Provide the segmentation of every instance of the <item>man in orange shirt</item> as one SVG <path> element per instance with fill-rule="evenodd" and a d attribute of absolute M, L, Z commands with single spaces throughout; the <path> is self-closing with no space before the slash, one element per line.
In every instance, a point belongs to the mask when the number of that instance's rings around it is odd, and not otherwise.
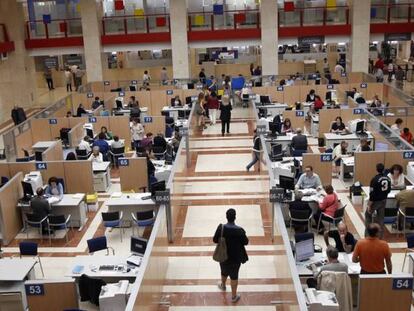
<path fill-rule="evenodd" d="M 411 144 L 413 143 L 413 136 L 409 129 L 410 128 L 404 128 L 403 131 L 402 131 L 400 136 L 406 141 Z"/>
<path fill-rule="evenodd" d="M 361 268 L 361 274 L 384 274 L 386 273 L 384 265 L 384 260 L 387 267 L 388 274 L 392 274 L 392 270 L 391 253 L 387 242 L 379 239 L 380 226 L 375 223 L 370 223 L 367 228 L 368 237 L 357 242 L 355 249 L 353 254 L 352 261 L 356 263 L 360 262 Z"/>

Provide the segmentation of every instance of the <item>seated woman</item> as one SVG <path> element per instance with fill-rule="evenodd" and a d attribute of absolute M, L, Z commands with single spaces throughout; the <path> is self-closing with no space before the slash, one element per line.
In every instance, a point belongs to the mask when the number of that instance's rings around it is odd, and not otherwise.
<path fill-rule="evenodd" d="M 171 107 L 179 106 L 183 106 L 182 105 L 179 95 L 177 95 L 173 98 L 171 98 Z"/>
<path fill-rule="evenodd" d="M 48 181 L 48 185 L 47 185 L 45 193 L 47 196 L 54 197 L 58 198 L 60 201 L 63 197 L 64 192 L 63 188 L 63 184 L 59 183 L 57 178 L 55 177 L 50 177 Z"/>
<path fill-rule="evenodd" d="M 111 149 L 116 149 L 124 147 L 124 143 L 120 140 L 118 136 L 114 135 L 116 136 L 113 136 L 113 142 L 111 142 Z"/>
<path fill-rule="evenodd" d="M 98 146 L 94 146 L 92 150 L 92 154 L 90 156 L 88 160 L 91 160 L 92 162 L 101 163 L 103 162 L 103 156 Z"/>
<path fill-rule="evenodd" d="M 286 118 L 283 123 L 282 125 L 281 132 L 284 133 L 289 133 L 293 131 L 290 119 L 288 118 Z"/>
<path fill-rule="evenodd" d="M 319 208 L 315 214 L 314 213 L 314 218 L 317 227 L 317 225 L 319 221 L 320 216 L 322 212 L 331 217 L 334 217 L 336 211 L 339 207 L 339 203 L 337 194 L 335 193 L 333 188 L 332 185 L 328 185 L 324 187 L 326 194 L 323 199 L 323 201 L 319 204 Z M 319 233 L 323 233 L 325 228 L 324 227 L 323 222 L 321 221 L 318 234 Z"/>
<path fill-rule="evenodd" d="M 316 112 L 323 108 L 324 104 L 324 103 L 321 99 L 319 95 L 316 95 L 315 98 L 314 104 L 314 108 Z"/>
<path fill-rule="evenodd" d="M 101 134 L 102 132 L 105 136 L 105 140 L 112 140 L 113 138 L 113 136 L 111 132 L 108 132 L 107 128 L 104 126 L 102 126 L 101 129 Z"/>
<path fill-rule="evenodd" d="M 386 176 L 390 178 L 391 182 L 391 187 L 393 190 L 404 189 L 405 189 L 406 185 L 405 184 L 405 176 L 403 172 L 403 168 L 402 166 L 398 164 L 394 164 L 392 167 L 391 166 L 390 173 Z"/>
<path fill-rule="evenodd" d="M 332 123 L 330 132 L 335 133 L 344 132 L 346 129 L 345 124 L 343 122 L 341 117 L 339 116 L 337 116 L 334 123 Z"/>
<path fill-rule="evenodd" d="M 77 115 L 75 116 L 79 117 L 83 116 L 81 115 L 87 114 L 87 111 L 84 109 L 83 104 L 79 104 L 78 108 L 77 109 Z"/>
<path fill-rule="evenodd" d="M 76 154 L 73 152 L 69 152 L 67 155 L 65 160 L 68 161 L 77 160 Z"/>
<path fill-rule="evenodd" d="M 307 94 L 306 98 L 306 102 L 314 102 L 315 100 L 315 90 L 313 89 L 311 89 L 309 93 L 310 94 Z"/>
<path fill-rule="evenodd" d="M 366 138 L 362 138 L 360 141 L 360 143 L 355 150 L 355 152 L 362 152 L 371 151 L 371 146 L 370 148 L 369 143 L 367 139 Z"/>

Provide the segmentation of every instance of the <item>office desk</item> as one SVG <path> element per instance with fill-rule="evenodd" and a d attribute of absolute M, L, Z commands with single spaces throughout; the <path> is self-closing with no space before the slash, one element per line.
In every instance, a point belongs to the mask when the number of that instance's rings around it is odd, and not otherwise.
<path fill-rule="evenodd" d="M 36 260 L 32 258 L 4 258 L 0 260 L 0 282 L 21 282 L 27 279 L 35 279 L 34 268 L 33 270 Z"/>
<path fill-rule="evenodd" d="M 33 152 L 43 152 L 54 144 L 55 144 L 56 141 L 40 141 L 32 145 L 32 148 Z"/>
<path fill-rule="evenodd" d="M 296 263 L 296 267 L 299 275 L 301 277 L 312 277 L 313 275 L 313 271 L 309 269 L 305 266 L 311 265 L 309 264 L 317 262 L 324 260 L 328 260 L 327 259 L 326 253 L 322 252 L 323 253 L 315 253 L 313 257 L 307 260 L 302 262 Z M 343 252 L 340 252 L 338 258 L 339 262 L 342 262 L 348 265 L 348 274 L 352 276 L 352 274 L 356 276 L 360 274 L 360 269 L 361 271 L 360 264 L 358 263 L 353 263 L 352 260 L 352 252 L 351 254 L 347 254 Z"/>
<path fill-rule="evenodd" d="M 92 164 L 93 168 L 93 172 L 94 190 L 98 192 L 106 192 L 109 188 L 111 186 L 110 173 L 110 166 L 111 162 L 103 162 L 99 163 L 93 162 Z"/>
<path fill-rule="evenodd" d="M 299 160 L 302 166 L 302 157 L 285 157 L 281 160 L 283 161 L 272 162 L 272 168 L 275 180 L 278 182 L 279 180 L 279 175 L 293 177 L 295 176 L 294 163 L 293 159 Z"/>
<path fill-rule="evenodd" d="M 87 220 L 86 213 L 85 194 L 64 194 L 62 200 L 51 205 L 51 214 L 56 215 L 65 215 L 66 218 L 70 213 L 71 219 L 69 226 L 74 227 L 79 227 L 79 231 L 81 231 Z M 32 212 L 30 207 L 30 203 L 25 204 L 19 203 L 18 205 L 22 210 L 22 223 L 25 224 L 25 218 L 24 214 Z"/>
<path fill-rule="evenodd" d="M 289 146 L 290 148 L 292 138 L 297 135 L 294 133 L 288 133 L 285 135 L 277 136 L 276 138 L 266 137 L 265 139 L 266 145 L 268 150 L 271 151 L 271 143 L 277 143 L 282 144 L 282 146 L 283 150 L 288 151 L 289 151 Z M 305 136 L 309 137 L 308 135 Z"/>
<path fill-rule="evenodd" d="M 355 150 L 360 143 L 361 138 L 367 138 L 368 141 L 372 141 L 371 145 L 373 150 L 374 150 L 375 144 L 375 139 L 372 134 L 367 132 L 368 135 L 365 137 L 359 136 L 353 133 L 345 135 L 343 135 L 332 133 L 324 133 L 325 143 L 327 147 L 332 147 L 333 149 L 334 144 L 339 144 L 343 141 L 347 141 L 349 145 L 348 150 Z"/>
<path fill-rule="evenodd" d="M 402 190 L 391 190 L 391 191 L 388 195 L 386 204 L 386 208 L 395 208 L 397 203 L 396 202 L 395 198 L 396 194 L 400 192 Z M 363 213 L 365 213 L 369 199 L 370 187 L 362 187 L 362 189 L 365 194 L 365 198 L 363 204 Z M 408 190 L 410 190 L 414 189 L 414 185 L 409 185 L 405 188 Z"/>
<path fill-rule="evenodd" d="M 269 104 L 261 105 L 260 103 L 256 104 L 256 107 L 257 109 L 262 108 L 267 110 L 267 115 L 271 115 L 272 117 L 272 118 L 277 115 L 281 114 L 289 107 L 287 104 L 283 103 L 275 103 L 277 102 Z"/>
<path fill-rule="evenodd" d="M 162 112 L 168 112 L 170 117 L 173 117 L 175 121 L 178 119 L 179 111 L 182 111 L 186 112 L 191 110 L 191 107 L 187 106 L 189 105 L 185 105 L 183 106 L 179 106 L 175 107 L 165 106 L 162 108 Z"/>
<path fill-rule="evenodd" d="M 105 281 L 114 280 L 115 283 L 122 279 L 126 279 L 134 281 L 139 271 L 139 267 L 132 266 L 127 264 L 127 260 L 128 256 L 105 256 L 98 254 L 100 255 L 75 256 L 73 264 L 68 272 L 65 276 L 70 277 L 77 279 L 83 274 L 85 274 L 90 277 L 104 279 Z M 98 267 L 102 265 L 121 265 L 125 267 L 125 271 L 100 271 Z M 83 266 L 83 271 L 77 274 L 72 272 L 75 266 Z M 130 268 L 129 272 L 126 271 L 126 268 Z"/>
<path fill-rule="evenodd" d="M 172 167 L 172 165 L 165 165 L 165 161 L 163 160 L 151 160 L 155 167 L 155 178 L 159 181 L 165 181 L 167 182 L 171 173 Z"/>
<path fill-rule="evenodd" d="M 154 210 L 156 206 L 152 199 L 143 200 L 142 198 L 150 195 L 150 193 L 113 193 L 109 199 L 106 202 L 107 207 L 109 212 L 118 211 L 123 211 L 123 220 L 131 222 L 132 220 L 131 213 L 135 213 L 139 211 L 143 211 Z"/>
<path fill-rule="evenodd" d="M 178 127 L 184 127 L 188 126 L 188 120 L 186 119 L 179 119 L 175 120 L 175 126 Z"/>
<path fill-rule="evenodd" d="M 311 117 L 311 135 L 314 137 L 318 137 L 319 135 L 319 115 L 315 114 L 312 114 Z"/>
<path fill-rule="evenodd" d="M 356 159 L 352 156 L 348 156 L 350 157 L 345 157 L 341 158 L 340 175 L 339 177 L 343 182 L 345 178 L 344 179 L 345 174 L 351 174 L 352 172 L 352 177 L 353 179 L 354 165 L 354 159 Z"/>

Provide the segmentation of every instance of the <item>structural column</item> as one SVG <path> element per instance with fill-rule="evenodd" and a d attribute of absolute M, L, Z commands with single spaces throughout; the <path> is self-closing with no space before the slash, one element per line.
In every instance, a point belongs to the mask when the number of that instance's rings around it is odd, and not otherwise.
<path fill-rule="evenodd" d="M 352 32 L 350 46 L 350 57 L 349 62 L 350 70 L 346 71 L 359 72 L 364 72 L 368 73 L 369 63 L 369 53 L 370 31 L 370 1 L 353 0 L 351 4 L 351 20 Z"/>
<path fill-rule="evenodd" d="M 260 5 L 261 27 L 261 43 L 262 49 L 261 53 L 262 75 L 278 75 L 278 12 L 277 1 L 273 0 L 262 0 Z"/>
<path fill-rule="evenodd" d="M 189 57 L 189 53 L 187 31 L 187 0 L 170 0 L 170 11 L 171 33 L 172 62 L 173 66 L 173 79 L 186 79 L 190 78 Z"/>
<path fill-rule="evenodd" d="M 10 111 L 15 104 L 25 108 L 33 105 L 37 97 L 35 65 L 33 57 L 30 57 L 24 43 L 25 37 L 25 18 L 24 9 L 22 3 L 15 0 L 2 0 L 0 3 L 0 23 L 4 23 L 7 28 L 9 39 L 14 42 L 15 50 L 7 54 L 7 59 L 0 60 L 0 122 L 6 119 L 10 118 Z"/>
<path fill-rule="evenodd" d="M 87 78 L 88 82 L 101 81 L 103 80 L 103 50 L 101 44 L 101 29 L 102 5 L 101 1 L 97 2 L 96 0 L 80 0 L 80 8 L 82 24 L 83 39 Z"/>

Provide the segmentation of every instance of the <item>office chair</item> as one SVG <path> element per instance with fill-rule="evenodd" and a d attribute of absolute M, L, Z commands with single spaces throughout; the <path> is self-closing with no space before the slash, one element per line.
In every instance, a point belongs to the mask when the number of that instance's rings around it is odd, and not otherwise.
<path fill-rule="evenodd" d="M 405 235 L 406 233 L 406 224 L 409 223 L 411 224 L 414 223 L 414 209 L 411 207 L 406 207 L 405 210 L 399 209 L 399 213 L 403 218 L 403 231 Z"/>
<path fill-rule="evenodd" d="M 75 150 L 76 154 L 78 160 L 86 160 L 88 159 L 90 155 L 87 151 L 86 149 L 80 149 L 76 148 Z"/>
<path fill-rule="evenodd" d="M 60 139 L 62 142 L 63 146 L 67 148 L 69 145 L 69 131 L 72 129 L 68 128 L 61 128 L 60 131 Z"/>
<path fill-rule="evenodd" d="M 292 156 L 295 157 L 302 157 L 303 155 L 303 153 L 307 153 L 307 150 L 297 150 L 292 148 Z"/>
<path fill-rule="evenodd" d="M 385 208 L 384 223 L 385 224 L 391 225 L 393 226 L 397 226 L 398 220 L 399 209 L 398 207 L 395 207 L 391 208 Z"/>
<path fill-rule="evenodd" d="M 156 218 L 154 209 L 149 211 L 137 212 L 135 213 L 137 214 L 131 213 L 131 216 L 133 220 L 133 221 L 137 228 L 137 232 L 139 236 L 139 228 L 142 227 L 148 227 L 153 226 L 154 223 Z M 134 236 L 134 226 L 133 229 L 132 233 Z"/>
<path fill-rule="evenodd" d="M 104 250 L 108 251 L 107 252 L 106 255 L 109 255 L 109 249 L 111 249 L 114 256 L 115 254 L 114 248 L 107 246 L 107 241 L 106 236 L 102 236 L 100 237 L 94 238 L 87 240 L 88 248 L 89 253 L 92 254 L 97 251 Z"/>
<path fill-rule="evenodd" d="M 54 229 L 54 236 L 56 231 L 57 230 L 65 230 L 65 233 L 66 243 L 68 243 L 68 225 L 70 222 L 71 215 L 69 214 L 65 219 L 65 215 L 49 215 L 48 217 L 49 237 L 49 241 L 50 245 L 52 245 L 51 238 L 50 229 Z"/>
<path fill-rule="evenodd" d="M 122 224 L 123 212 L 115 211 L 117 212 L 102 212 L 102 216 L 103 224 L 105 228 L 116 228 L 120 229 L 120 233 L 121 243 L 122 241 L 122 233 L 124 229 L 123 230 Z"/>
<path fill-rule="evenodd" d="M 25 227 L 27 240 L 29 237 L 29 232 L 28 227 L 36 228 L 38 230 L 41 237 L 41 241 L 43 241 L 42 229 L 44 225 L 41 223 L 46 222 L 47 222 L 47 216 L 44 216 L 46 217 L 40 219 L 38 215 L 37 215 L 29 213 L 25 214 Z"/>
<path fill-rule="evenodd" d="M 414 234 L 410 234 L 406 236 L 407 248 L 406 248 L 403 262 L 402 269 L 402 273 L 404 270 L 406 260 L 406 258 L 409 252 L 414 252 Z"/>
<path fill-rule="evenodd" d="M 37 257 L 37 259 L 36 263 L 39 263 L 40 268 L 41 268 L 42 275 L 44 278 L 44 273 L 40 258 L 40 257 L 38 254 L 38 244 L 34 242 L 20 242 L 19 245 L 19 249 L 20 253 L 19 255 L 21 259 L 24 256 L 28 256 Z"/>
<path fill-rule="evenodd" d="M 118 148 L 111 148 L 109 151 L 110 156 L 111 154 L 111 160 L 113 164 L 117 167 L 118 167 L 118 159 L 125 156 L 125 146 Z"/>
<path fill-rule="evenodd" d="M 165 159 L 166 151 L 166 147 L 162 146 L 155 146 L 155 144 L 152 148 L 153 153 L 156 159 L 158 160 Z"/>
<path fill-rule="evenodd" d="M 284 155 L 283 148 L 284 147 L 280 144 L 276 143 L 271 145 L 271 160 L 274 161 L 281 161 Z"/>
<path fill-rule="evenodd" d="M 317 227 L 317 231 L 319 232 L 321 222 L 324 221 L 328 222 L 329 226 L 328 227 L 328 232 L 330 229 L 331 224 L 336 225 L 344 219 L 344 215 L 346 204 L 345 205 L 335 211 L 334 217 L 332 217 L 322 212 L 319 218 L 318 224 Z"/>
<path fill-rule="evenodd" d="M 293 229 L 293 224 L 307 224 L 308 232 L 310 232 L 312 215 L 312 211 L 309 207 L 309 209 L 305 209 L 301 210 L 297 209 L 289 209 L 290 225 L 291 232 Z"/>

